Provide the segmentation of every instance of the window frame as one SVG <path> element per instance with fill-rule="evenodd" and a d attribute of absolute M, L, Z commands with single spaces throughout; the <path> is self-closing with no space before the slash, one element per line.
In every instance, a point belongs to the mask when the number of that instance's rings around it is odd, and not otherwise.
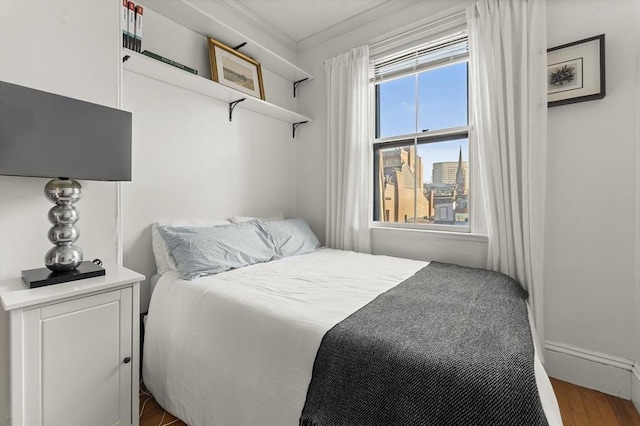
<path fill-rule="evenodd" d="M 469 66 L 469 52 L 463 55 L 458 54 L 448 60 L 437 60 L 432 63 L 422 64 L 419 68 L 396 73 L 390 78 L 378 80 L 374 76 L 369 80 L 372 87 L 373 132 L 372 149 L 373 156 L 372 160 L 373 170 L 372 177 L 374 181 L 371 203 L 373 207 L 371 222 L 372 227 L 381 227 L 449 232 L 471 234 L 471 216 L 467 225 L 458 225 L 427 223 L 415 223 L 418 190 L 414 181 L 414 223 L 396 222 L 388 222 L 376 217 L 381 204 L 378 174 L 379 170 L 379 150 L 388 148 L 414 146 L 416 149 L 420 145 L 467 138 L 469 144 L 468 155 L 468 162 L 469 178 L 471 178 L 474 159 L 472 155 L 471 143 L 472 127 L 470 123 L 471 112 Z M 396 79 L 431 71 L 440 68 L 457 64 L 463 62 L 467 63 L 467 125 L 400 135 L 380 138 L 380 104 L 379 100 L 380 90 L 380 84 Z M 470 203 L 473 193 L 473 180 L 469 179 L 468 197 Z M 418 111 L 419 98 L 416 98 L 416 107 Z"/>

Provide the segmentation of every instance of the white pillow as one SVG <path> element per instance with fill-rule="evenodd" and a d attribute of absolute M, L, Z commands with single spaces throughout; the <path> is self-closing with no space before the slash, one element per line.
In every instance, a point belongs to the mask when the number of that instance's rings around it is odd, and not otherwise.
<path fill-rule="evenodd" d="M 161 275 L 170 271 L 177 271 L 176 263 L 171 255 L 167 245 L 158 230 L 158 225 L 163 226 L 178 226 L 201 227 L 208 227 L 226 225 L 230 224 L 229 220 L 213 219 L 175 219 L 177 220 L 162 221 L 152 224 L 151 234 L 152 238 L 152 247 L 156 263 L 157 270 L 157 274 Z"/>
<path fill-rule="evenodd" d="M 230 223 L 240 223 L 249 221 L 257 219 L 267 222 L 276 221 L 280 221 L 285 219 L 283 213 L 278 214 L 278 215 L 271 217 L 268 218 L 252 217 L 234 216 L 229 218 Z"/>

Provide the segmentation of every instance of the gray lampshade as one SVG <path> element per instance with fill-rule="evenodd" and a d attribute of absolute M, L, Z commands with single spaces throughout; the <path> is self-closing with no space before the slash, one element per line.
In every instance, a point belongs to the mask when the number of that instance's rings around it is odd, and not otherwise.
<path fill-rule="evenodd" d="M 132 113 L 5 82 L 0 82 L 0 175 L 39 177 L 51 178 L 60 177 L 85 180 L 131 181 L 131 169 Z"/>

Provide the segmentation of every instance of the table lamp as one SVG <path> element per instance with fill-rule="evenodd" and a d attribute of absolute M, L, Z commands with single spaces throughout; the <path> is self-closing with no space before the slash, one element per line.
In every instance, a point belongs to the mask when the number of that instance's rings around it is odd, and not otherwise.
<path fill-rule="evenodd" d="M 132 113 L 34 89 L 0 81 L 0 175 L 53 178 L 44 188 L 46 198 L 55 204 L 49 211 L 48 218 L 52 225 L 48 233 L 48 238 L 55 246 L 46 253 L 44 260 L 46 268 L 23 271 L 22 278 L 29 287 L 37 287 L 106 274 L 99 265 L 83 260 L 82 250 L 74 244 L 80 235 L 75 225 L 80 216 L 74 205 L 81 197 L 82 187 L 76 180 L 131 181 L 131 167 Z"/>

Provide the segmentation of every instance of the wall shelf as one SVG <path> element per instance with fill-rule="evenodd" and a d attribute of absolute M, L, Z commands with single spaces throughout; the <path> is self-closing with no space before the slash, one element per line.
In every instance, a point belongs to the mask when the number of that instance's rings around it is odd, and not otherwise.
<path fill-rule="evenodd" d="M 261 63 L 261 66 L 285 78 L 293 83 L 302 79 L 312 80 L 313 76 L 281 56 L 265 47 L 260 43 L 241 34 L 204 10 L 198 5 L 185 0 L 178 1 L 144 0 L 143 3 L 158 13 L 205 37 L 211 37 L 230 46 L 236 46 L 246 43 L 239 51 L 254 58 Z"/>
<path fill-rule="evenodd" d="M 123 59 L 127 56 L 130 57 L 123 62 L 123 70 L 135 73 L 185 89 L 230 104 L 243 98 L 247 100 L 237 104 L 237 109 L 247 109 L 291 124 L 305 121 L 312 122 L 311 118 L 260 99 L 251 96 L 208 79 L 193 74 L 127 49 L 123 49 L 122 53 Z"/>

